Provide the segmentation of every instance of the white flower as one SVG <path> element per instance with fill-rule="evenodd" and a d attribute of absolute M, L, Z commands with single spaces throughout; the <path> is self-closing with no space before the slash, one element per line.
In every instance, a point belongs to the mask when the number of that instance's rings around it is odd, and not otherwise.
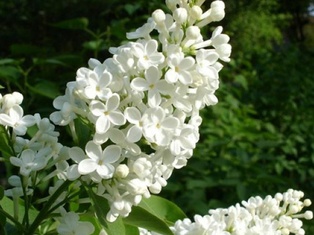
<path fill-rule="evenodd" d="M 90 110 L 93 115 L 97 117 L 96 124 L 95 122 L 96 132 L 102 134 L 106 132 L 110 128 L 112 124 L 117 125 L 121 125 L 125 124 L 125 118 L 123 114 L 118 109 L 120 102 L 120 98 L 117 94 L 113 94 L 106 102 L 106 104 L 96 100 L 93 100 L 90 104 Z"/>
<path fill-rule="evenodd" d="M 148 20 L 148 22 L 144 24 L 144 25 L 137 29 L 136 30 L 135 32 L 130 32 L 126 34 L 127 38 L 130 39 L 134 39 L 141 38 L 150 39 L 150 32 L 154 29 L 155 25 L 155 24 L 152 20 Z"/>
<path fill-rule="evenodd" d="M 91 141 L 87 143 L 86 148 L 86 153 L 88 157 L 88 158 L 81 161 L 78 165 L 78 172 L 83 175 L 86 175 L 94 172 L 95 171 L 101 178 L 106 179 L 110 178 L 112 177 L 114 172 L 115 172 L 115 168 L 112 164 L 116 163 L 120 158 L 121 154 L 121 149 L 119 146 L 115 145 L 111 145 L 107 146 L 103 151 L 101 147 L 101 146 L 94 143 L 94 142 Z"/>
<path fill-rule="evenodd" d="M 307 217 L 308 211 L 302 214 L 298 214 L 303 208 L 311 204 L 309 200 L 305 198 L 304 202 L 300 201 L 303 196 L 303 192 L 289 189 L 288 191 L 283 194 L 277 194 L 274 198 L 268 195 L 264 200 L 260 197 L 253 197 L 246 201 L 241 202 L 246 207 L 241 207 L 240 204 L 224 209 L 209 210 L 209 215 L 201 216 L 196 214 L 194 217 L 195 222 L 192 222 L 190 219 L 178 220 L 171 229 L 175 235 L 227 235 L 266 235 L 298 234 L 302 235 L 305 234 L 302 228 L 302 221 L 298 218 L 312 219 L 314 215 Z"/>
<path fill-rule="evenodd" d="M 28 176 L 31 172 L 38 171 L 44 168 L 46 165 L 49 158 L 47 156 L 49 152 L 50 154 L 50 148 L 45 148 L 40 150 L 38 151 L 40 152 L 36 153 L 31 149 L 27 149 L 22 152 L 19 158 L 17 157 L 10 157 L 10 163 L 14 165 L 20 167 L 20 174 L 26 176 Z"/>
<path fill-rule="evenodd" d="M 162 75 L 160 70 L 154 66 L 150 66 L 145 72 L 145 79 L 138 77 L 132 80 L 131 85 L 131 86 L 134 90 L 141 91 L 148 91 L 148 105 L 151 107 L 155 107 L 160 105 L 161 101 L 161 94 L 168 95 L 170 94 L 173 86 L 166 81 L 160 79 Z"/>
<path fill-rule="evenodd" d="M 219 1 L 213 1 L 211 4 L 211 8 L 202 14 L 200 18 L 201 19 L 203 19 L 196 24 L 200 28 L 212 22 L 219 21 L 223 19 L 225 15 L 225 10 L 224 12 L 225 6 L 225 5 L 223 1 L 217 0 Z"/>
<path fill-rule="evenodd" d="M 85 88 L 84 91 L 84 95 L 89 99 L 95 99 L 95 97 L 97 97 L 101 100 L 105 100 L 109 98 L 112 94 L 111 90 L 108 87 L 112 80 L 112 75 L 107 71 L 105 71 L 100 75 L 93 71 L 90 71 L 88 75 L 88 84 Z"/>
<path fill-rule="evenodd" d="M 134 142 L 132 139 L 126 138 L 125 134 L 120 130 L 115 128 L 113 128 L 109 130 L 109 137 L 112 142 L 118 145 L 124 149 L 128 151 L 128 153 L 129 153 L 133 155 L 139 155 L 141 152 L 141 150 L 139 146 L 133 143 Z"/>
<path fill-rule="evenodd" d="M 54 108 L 58 109 L 60 111 L 57 111 L 53 112 L 50 116 L 50 120 L 56 124 L 63 126 L 67 125 L 77 117 L 76 113 L 74 112 L 78 110 L 78 109 L 76 105 L 74 96 L 73 95 L 74 84 L 72 83 L 68 83 L 65 93 L 65 95 L 61 96 L 58 97 L 54 99 L 53 104 Z"/>
<path fill-rule="evenodd" d="M 171 142 L 170 147 L 171 152 L 175 155 L 180 155 L 181 153 L 181 151 L 193 149 L 196 147 L 196 142 L 197 144 L 199 136 L 198 131 L 199 130 L 195 128 L 191 125 L 185 125 L 184 127 L 180 129 L 180 130 L 176 136 Z"/>
<path fill-rule="evenodd" d="M 137 108 L 133 107 L 127 107 L 124 112 L 124 114 L 129 123 L 133 124 L 128 131 L 126 137 L 128 140 L 129 141 L 137 142 L 142 138 L 143 130 L 143 119 L 141 115 L 141 113 Z"/>
<path fill-rule="evenodd" d="M 86 158 L 86 156 L 84 152 L 81 148 L 77 147 L 73 147 L 68 150 L 68 152 L 70 157 L 75 163 L 70 166 L 66 169 L 66 175 L 69 180 L 74 180 L 78 179 L 81 175 L 78 170 L 78 164 Z"/>
<path fill-rule="evenodd" d="M 170 141 L 174 131 L 178 126 L 180 121 L 176 118 L 171 116 L 166 116 L 165 110 L 160 107 L 154 107 L 156 108 L 152 108 L 147 111 L 147 120 L 145 120 L 144 129 L 143 127 L 143 132 L 146 138 L 151 142 L 161 146 L 165 146 L 169 144 Z"/>
<path fill-rule="evenodd" d="M 8 112 L 12 107 L 16 105 L 20 105 L 22 103 L 23 99 L 23 95 L 21 93 L 17 92 L 13 92 L 12 94 L 7 94 L 2 97 L 1 95 L 0 98 L 1 96 L 0 104 L 3 104 L 0 106 L 2 106 L 0 110 L 1 112 L 8 113 Z"/>
<path fill-rule="evenodd" d="M 134 56 L 138 58 L 137 66 L 141 69 L 146 69 L 151 66 L 154 65 L 156 66 L 164 62 L 164 58 L 163 54 L 157 51 L 158 47 L 158 42 L 155 40 L 149 40 L 147 41 L 143 41 L 143 43 L 132 43 L 132 49 Z"/>
<path fill-rule="evenodd" d="M 211 65 L 214 65 L 217 61 L 219 57 L 218 53 L 215 51 L 213 50 L 209 50 L 201 49 L 197 51 L 196 56 L 196 70 L 202 75 L 208 78 L 214 79 L 218 79 L 218 71 Z"/>
<path fill-rule="evenodd" d="M 14 198 L 16 197 L 20 197 L 24 195 L 23 189 L 22 180 L 19 176 L 15 175 L 13 175 L 8 178 L 8 183 L 14 188 L 6 189 L 5 192 L 4 192 L 6 196 Z M 26 193 L 27 195 L 31 195 L 33 193 L 33 189 L 29 187 L 26 188 Z M 27 186 L 31 185 L 31 178 L 28 178 Z M 24 186 L 25 188 L 25 185 Z"/>
<path fill-rule="evenodd" d="M 0 116 L 0 124 L 5 125 L 3 126 L 8 126 L 12 127 L 15 134 L 20 135 L 25 135 L 27 130 L 27 127 L 29 127 L 35 124 L 35 119 L 32 115 L 28 115 L 24 116 L 24 112 L 20 105 L 13 105 L 9 110 L 9 114 L 1 113 Z"/>
<path fill-rule="evenodd" d="M 165 77 L 166 81 L 170 83 L 175 83 L 179 80 L 182 84 L 187 85 L 191 84 L 193 80 L 190 71 L 194 65 L 195 61 L 192 57 L 184 57 L 184 53 L 178 53 L 174 54 L 170 54 L 168 58 L 168 62 L 167 63 L 170 69 L 166 72 Z"/>
<path fill-rule="evenodd" d="M 89 235 L 93 233 L 95 229 L 92 223 L 91 223 L 87 221 L 79 221 L 79 215 L 73 212 L 69 212 L 67 213 L 62 215 L 62 218 L 60 219 L 60 223 L 57 228 L 58 234 L 63 235 Z"/>

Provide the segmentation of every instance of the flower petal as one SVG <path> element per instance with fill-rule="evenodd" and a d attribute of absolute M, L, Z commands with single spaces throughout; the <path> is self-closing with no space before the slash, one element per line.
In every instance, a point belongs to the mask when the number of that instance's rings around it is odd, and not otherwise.
<path fill-rule="evenodd" d="M 110 145 L 106 147 L 103 153 L 103 156 L 104 162 L 109 163 L 113 163 L 120 159 L 121 153 L 121 147 L 120 147 L 116 145 Z"/>
<path fill-rule="evenodd" d="M 93 160 L 94 161 L 98 161 L 101 157 L 102 153 L 101 146 L 96 144 L 92 141 L 89 141 L 86 145 L 86 146 L 85 150 L 89 158 Z"/>
<path fill-rule="evenodd" d="M 78 166 L 78 172 L 83 175 L 89 174 L 96 170 L 96 169 L 98 165 L 96 162 L 91 159 L 85 159 L 79 163 Z"/>

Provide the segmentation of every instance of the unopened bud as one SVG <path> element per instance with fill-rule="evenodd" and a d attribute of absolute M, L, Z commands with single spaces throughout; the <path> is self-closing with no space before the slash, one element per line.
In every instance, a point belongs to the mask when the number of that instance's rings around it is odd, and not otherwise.
<path fill-rule="evenodd" d="M 115 172 L 115 176 L 119 178 L 123 178 L 127 177 L 127 176 L 129 173 L 129 169 L 127 165 L 123 164 L 122 164 L 118 166 L 117 167 Z"/>
<path fill-rule="evenodd" d="M 180 24 L 182 24 L 186 22 L 187 20 L 188 14 L 186 9 L 184 8 L 177 8 L 173 13 L 173 17 L 176 22 Z"/>

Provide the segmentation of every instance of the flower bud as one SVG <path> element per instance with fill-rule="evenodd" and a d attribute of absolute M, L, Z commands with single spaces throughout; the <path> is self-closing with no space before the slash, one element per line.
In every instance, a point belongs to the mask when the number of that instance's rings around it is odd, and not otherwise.
<path fill-rule="evenodd" d="M 173 17 L 176 22 L 180 24 L 182 24 L 186 22 L 187 20 L 188 14 L 186 9 L 184 8 L 177 8 L 173 13 Z"/>
<path fill-rule="evenodd" d="M 225 10 L 224 12 L 225 6 L 225 5 L 223 1 L 215 1 L 211 3 L 211 13 L 210 15 L 212 19 L 212 21 L 219 21 L 223 19 L 225 15 Z"/>
<path fill-rule="evenodd" d="M 164 23 L 164 22 L 166 18 L 166 16 L 164 12 L 160 9 L 156 10 L 153 12 L 152 17 L 156 24 L 160 24 Z"/>
<path fill-rule="evenodd" d="M 195 5 L 191 8 L 190 13 L 191 18 L 196 20 L 200 19 L 200 16 L 201 18 L 203 12 L 201 8 L 199 6 Z"/>
<path fill-rule="evenodd" d="M 135 178 L 135 179 L 130 180 L 127 184 L 126 186 L 129 193 L 133 194 L 134 195 L 143 194 L 147 192 L 147 188 L 144 182 L 139 179 Z"/>
<path fill-rule="evenodd" d="M 129 173 L 129 169 L 127 165 L 123 164 L 119 164 L 121 165 L 117 166 L 115 173 L 115 176 L 119 178 L 126 178 Z"/>

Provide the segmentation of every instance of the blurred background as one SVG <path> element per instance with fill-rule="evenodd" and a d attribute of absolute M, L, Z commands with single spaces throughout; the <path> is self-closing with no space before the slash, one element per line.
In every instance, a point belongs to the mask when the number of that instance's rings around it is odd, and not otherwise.
<path fill-rule="evenodd" d="M 314 15 L 314 0 L 225 0 L 226 8 L 226 16 L 224 20 L 206 29 L 209 38 L 215 26 L 222 25 L 226 34 L 230 35 L 233 48 L 232 61 L 224 67 L 220 74 L 220 88 L 217 92 L 219 103 L 202 111 L 203 123 L 201 129 L 201 139 L 188 165 L 182 169 L 174 172 L 167 187 L 162 191 L 162 195 L 178 204 L 189 216 L 207 213 L 209 208 L 226 207 L 256 195 L 263 196 L 292 188 L 304 191 L 307 198 L 314 200 Z M 0 2 L 0 93 L 19 91 L 26 97 L 23 104 L 26 115 L 38 112 L 47 117 L 53 110 L 52 102 L 55 97 L 64 93 L 66 83 L 75 79 L 76 70 L 80 67 L 87 66 L 88 59 L 92 57 L 101 61 L 109 57 L 108 47 L 118 46 L 126 40 L 125 33 L 134 30 L 144 23 L 154 9 L 165 8 L 163 0 L 66 0 L 8 0 Z M 0 179 L 5 185 L 5 178 L 12 170 L 2 164 L 0 170 Z M 305 222 L 306 234 L 314 234 L 314 222 Z M 204 4 L 210 6 L 211 1 L 207 0 Z"/>

